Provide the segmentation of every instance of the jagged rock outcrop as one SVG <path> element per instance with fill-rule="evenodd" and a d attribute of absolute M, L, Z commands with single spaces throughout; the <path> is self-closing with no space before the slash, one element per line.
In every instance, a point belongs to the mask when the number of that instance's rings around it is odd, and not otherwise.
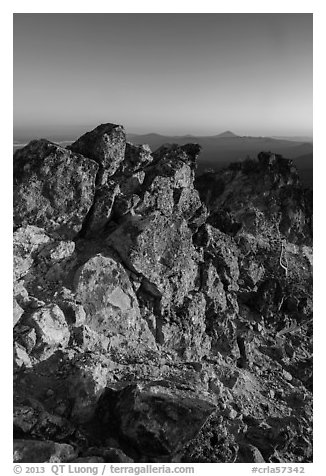
<path fill-rule="evenodd" d="M 213 173 L 204 174 L 196 179 L 196 185 L 200 193 L 202 200 L 210 210 L 216 212 L 215 223 L 221 227 L 221 231 L 228 233 L 227 226 L 241 226 L 242 230 L 255 235 L 269 233 L 274 236 L 283 235 L 288 241 L 299 244 L 303 243 L 311 245 L 312 207 L 312 194 L 301 187 L 296 169 L 292 161 L 276 154 L 263 152 L 258 155 L 258 160 L 249 159 L 233 164 L 222 172 L 217 174 Z M 228 224 L 224 222 L 227 214 Z"/>
<path fill-rule="evenodd" d="M 148 146 L 137 146 L 127 142 L 123 126 L 103 123 L 65 149 L 46 140 L 33 141 L 14 155 L 14 410 L 15 462 L 181 462 L 308 462 L 312 460 L 312 208 L 311 197 L 301 186 L 292 162 L 272 153 L 260 153 L 258 159 L 239 162 L 222 171 L 195 177 L 196 161 L 201 148 L 195 144 L 163 146 L 152 153 Z"/>
<path fill-rule="evenodd" d="M 111 124 L 102 124 L 92 131 L 85 134 L 72 144 L 68 148 L 73 151 L 97 162 L 98 163 L 101 174 L 100 180 L 97 181 L 101 184 L 106 182 L 107 177 L 114 174 L 118 168 L 120 164 L 124 159 L 126 143 L 125 132 L 122 126 Z"/>
<path fill-rule="evenodd" d="M 17 151 L 14 156 L 14 221 L 16 226 L 33 225 L 43 228 L 48 232 L 55 232 L 61 237 L 74 237 L 81 228 L 83 221 L 93 202 L 95 187 L 95 180 L 98 168 L 97 163 L 78 154 L 73 153 L 64 148 L 45 140 L 31 141 L 26 147 Z"/>

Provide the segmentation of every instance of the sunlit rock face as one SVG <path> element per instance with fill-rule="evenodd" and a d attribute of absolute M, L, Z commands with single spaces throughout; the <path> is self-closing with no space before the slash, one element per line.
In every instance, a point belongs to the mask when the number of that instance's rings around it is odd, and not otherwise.
<path fill-rule="evenodd" d="M 95 181 L 98 168 L 97 163 L 78 154 L 73 153 L 64 148 L 45 140 L 37 140 L 31 142 L 24 148 L 17 151 L 14 156 L 14 221 L 16 226 L 34 225 L 43 228 L 49 232 L 56 232 L 62 237 L 74 237 L 81 229 L 84 220 L 93 202 L 95 189 Z"/>

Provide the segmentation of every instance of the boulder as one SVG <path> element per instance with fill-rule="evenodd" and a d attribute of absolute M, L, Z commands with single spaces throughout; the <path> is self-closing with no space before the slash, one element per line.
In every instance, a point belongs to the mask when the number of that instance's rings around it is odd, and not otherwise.
<path fill-rule="evenodd" d="M 104 393 L 99 403 L 99 413 L 103 423 L 103 429 L 113 424 L 118 424 L 120 435 L 139 451 L 143 458 L 156 457 L 160 461 L 170 461 L 174 455 L 180 452 L 187 442 L 194 438 L 204 424 L 209 415 L 215 410 L 215 405 L 201 398 L 188 388 L 183 388 L 165 381 L 144 384 L 131 385 L 120 391 L 118 395 L 111 391 Z"/>
<path fill-rule="evenodd" d="M 111 217 L 112 212 L 116 197 L 119 191 L 119 185 L 111 180 L 97 188 L 95 195 L 94 202 L 85 222 L 84 231 L 83 235 L 88 238 L 99 235 L 98 233 L 102 232 L 105 226 L 109 221 Z"/>
<path fill-rule="evenodd" d="M 74 152 L 80 154 L 97 162 L 100 166 L 101 180 L 98 180 L 98 184 L 104 184 L 108 176 L 113 175 L 118 169 L 125 156 L 126 142 L 125 132 L 123 127 L 115 124 L 108 123 L 106 124 L 101 124 L 91 131 L 86 133 L 69 146 L 69 149 Z"/>
<path fill-rule="evenodd" d="M 246 445 L 242 445 L 240 448 L 241 461 L 248 463 L 265 463 L 265 461 L 261 453 L 258 448 L 250 444 Z"/>
<path fill-rule="evenodd" d="M 138 342 L 138 339 L 145 341 L 150 345 L 153 343 L 153 337 L 146 325 L 147 331 L 142 327 L 143 321 L 140 312 L 137 298 L 129 279 L 128 275 L 122 266 L 112 256 L 106 255 L 98 254 L 90 259 L 77 270 L 74 280 L 74 286 L 77 300 L 82 304 L 86 314 L 86 318 L 85 322 L 89 328 L 109 338 L 112 346 L 120 346 L 123 342 L 131 344 Z"/>
<path fill-rule="evenodd" d="M 151 292 L 157 295 L 157 299 L 161 297 L 161 306 L 169 308 L 172 302 L 176 305 L 182 304 L 184 298 L 194 287 L 197 274 L 197 264 L 198 256 L 192 242 L 192 234 L 184 219 L 175 217 L 171 218 L 157 213 L 145 218 L 140 218 L 136 216 L 132 216 L 117 228 L 107 239 L 107 243 L 117 251 L 125 266 L 136 274 L 141 274 L 151 285 Z"/>
<path fill-rule="evenodd" d="M 193 144 L 194 150 L 189 149 L 185 146 L 170 145 L 162 147 L 153 153 L 154 159 L 152 164 L 146 168 L 146 177 L 144 183 L 142 194 L 142 200 L 136 208 L 136 213 L 143 214 L 148 214 L 149 212 L 158 211 L 166 216 L 173 214 L 182 216 L 189 220 L 201 206 L 198 192 L 193 188 L 195 161 L 199 151 L 199 147 Z"/>
<path fill-rule="evenodd" d="M 128 333 L 136 327 L 137 321 L 140 317 L 139 309 L 137 300 L 127 274 L 121 265 L 111 257 L 99 254 L 89 260 L 77 270 L 74 280 L 76 296 L 86 312 L 86 322 L 89 327 L 108 336 L 118 334 Z"/>
<path fill-rule="evenodd" d="M 13 257 L 14 279 L 19 280 L 25 276 L 29 271 L 38 252 L 47 244 L 52 241 L 48 234 L 41 228 L 34 226 L 27 225 L 18 229 L 13 235 Z"/>
<path fill-rule="evenodd" d="M 14 156 L 14 222 L 16 226 L 34 225 L 43 228 L 48 232 L 55 232 L 62 237 L 73 238 L 81 229 L 85 218 L 93 202 L 95 187 L 95 180 L 98 168 L 98 164 L 94 161 L 77 154 L 46 140 L 42 139 L 30 142 L 27 146 L 22 149 L 17 150 Z"/>
<path fill-rule="evenodd" d="M 124 174 L 128 174 L 133 173 L 138 170 L 143 168 L 150 164 L 153 160 L 150 147 L 146 144 L 142 145 L 135 145 L 128 142 L 126 144 L 124 161 L 120 166 Z"/>
<path fill-rule="evenodd" d="M 96 410 L 98 400 L 106 387 L 109 373 L 108 363 L 107 359 L 102 359 L 95 353 L 88 353 L 88 357 L 82 357 L 76 360 L 70 370 L 66 380 L 67 390 L 67 394 L 70 405 L 70 419 L 75 424 L 83 424 L 92 421 Z"/>
<path fill-rule="evenodd" d="M 70 334 L 64 314 L 56 304 L 45 306 L 33 312 L 24 320 L 24 324 L 35 330 L 36 336 L 36 343 L 32 350 L 33 357 L 40 361 L 47 358 L 60 348 L 64 348 L 68 345 Z"/>

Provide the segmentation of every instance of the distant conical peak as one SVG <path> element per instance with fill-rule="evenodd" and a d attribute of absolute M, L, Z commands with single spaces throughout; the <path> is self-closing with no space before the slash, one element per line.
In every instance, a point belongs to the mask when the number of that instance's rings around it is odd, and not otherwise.
<path fill-rule="evenodd" d="M 224 138 L 231 137 L 229 138 L 234 137 L 239 137 L 231 131 L 227 130 L 228 131 L 225 131 L 217 135 L 217 137 L 222 137 L 220 138 L 226 137 Z"/>

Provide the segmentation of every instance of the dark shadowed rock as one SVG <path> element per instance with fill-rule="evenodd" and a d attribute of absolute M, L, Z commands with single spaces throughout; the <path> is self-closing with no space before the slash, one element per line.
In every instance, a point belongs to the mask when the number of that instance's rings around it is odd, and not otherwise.
<path fill-rule="evenodd" d="M 68 444 L 61 444 L 51 441 L 25 440 L 21 440 L 14 440 L 13 451 L 13 462 L 18 463 L 61 463 L 70 461 L 76 457 L 76 452 L 72 446 Z"/>
<path fill-rule="evenodd" d="M 19 305 L 16 300 L 15 298 L 13 301 L 13 326 L 15 326 L 21 317 L 24 312 L 24 311 Z"/>
<path fill-rule="evenodd" d="M 233 225 L 230 229 L 232 223 L 242 224 L 241 228 L 250 233 L 269 233 L 275 235 L 281 232 L 290 242 L 311 244 L 311 231 L 312 199 L 309 194 L 300 184 L 297 171 L 291 160 L 286 159 L 279 155 L 268 152 L 261 152 L 258 156 L 258 161 L 252 159 L 238 162 L 219 172 L 204 174 L 197 178 L 196 185 L 203 201 L 213 215 L 219 215 L 222 210 L 228 210 L 227 218 L 229 223 L 217 221 L 216 225 L 226 232 L 232 234 L 236 231 Z"/>
<path fill-rule="evenodd" d="M 135 145 L 128 142 L 127 141 L 126 145 L 124 161 L 121 165 L 122 173 L 129 174 L 143 168 L 151 163 L 153 159 L 150 147 L 147 145 Z"/>
<path fill-rule="evenodd" d="M 14 418 L 13 422 L 14 426 L 14 435 L 21 437 L 25 437 L 29 435 L 36 439 L 41 439 L 46 435 L 47 439 L 63 442 L 70 438 L 74 438 L 76 429 L 70 422 L 61 416 L 51 414 L 45 410 L 39 402 L 32 401 L 27 405 L 20 404 L 14 405 Z"/>
<path fill-rule="evenodd" d="M 265 463 L 265 461 L 260 451 L 255 446 L 248 444 L 249 445 L 244 445 L 240 447 L 240 452 L 239 450 L 240 455 L 239 462 L 244 461 L 242 462 L 261 463 Z"/>
<path fill-rule="evenodd" d="M 147 385 L 137 385 L 129 386 L 113 397 L 111 391 L 103 395 L 100 404 L 100 413 L 103 420 L 104 427 L 110 424 L 110 419 L 113 418 L 118 423 L 120 435 L 145 456 L 158 458 L 162 461 L 170 461 L 173 455 L 181 451 L 184 445 L 196 435 L 210 414 L 215 410 L 215 406 L 208 401 L 202 399 L 189 389 L 171 385 L 167 382 L 153 382 Z M 116 404 L 112 407 L 111 398 L 115 398 Z"/>
<path fill-rule="evenodd" d="M 113 181 L 108 180 L 106 184 L 97 187 L 93 204 L 88 214 L 84 223 L 84 227 L 81 234 L 88 238 L 94 237 L 101 233 L 111 217 L 114 204 L 119 191 L 119 185 Z"/>

